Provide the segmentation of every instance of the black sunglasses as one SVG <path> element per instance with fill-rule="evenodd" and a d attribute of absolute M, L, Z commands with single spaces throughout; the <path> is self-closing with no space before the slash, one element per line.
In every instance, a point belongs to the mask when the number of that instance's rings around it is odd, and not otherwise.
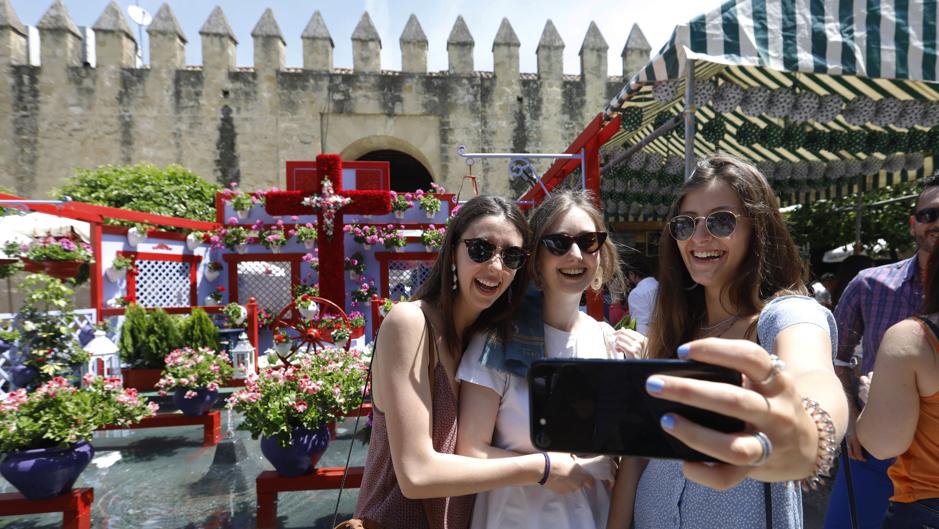
<path fill-rule="evenodd" d="M 939 207 L 931 207 L 929 208 L 924 208 L 915 212 L 915 218 L 919 223 L 926 224 L 932 223 L 939 219 Z"/>
<path fill-rule="evenodd" d="M 557 256 L 563 256 L 570 250 L 575 242 L 582 252 L 591 254 L 597 252 L 605 241 L 607 237 L 607 232 L 588 232 L 573 236 L 568 234 L 562 233 L 547 235 L 541 238 L 542 244 L 546 247 L 548 251 Z"/>
<path fill-rule="evenodd" d="M 466 244 L 468 256 L 476 263 L 485 263 L 492 259 L 498 249 L 502 264 L 510 269 L 517 270 L 524 266 L 529 254 L 519 246 L 511 246 L 503 248 L 498 247 L 487 240 L 479 238 L 474 238 L 470 239 L 463 239 L 462 242 Z"/>
<path fill-rule="evenodd" d="M 704 219 L 707 230 L 712 236 L 719 238 L 727 238 L 735 231 L 737 224 L 737 218 L 745 216 L 728 211 L 714 211 L 705 217 L 693 217 L 689 215 L 678 215 L 669 220 L 668 225 L 669 231 L 673 238 L 679 241 L 685 241 L 690 239 L 694 234 L 698 220 Z"/>

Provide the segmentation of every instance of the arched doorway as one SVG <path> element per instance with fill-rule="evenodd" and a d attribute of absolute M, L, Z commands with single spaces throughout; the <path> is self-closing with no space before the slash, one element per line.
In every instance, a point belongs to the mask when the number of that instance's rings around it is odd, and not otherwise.
<path fill-rule="evenodd" d="M 372 150 L 356 159 L 360 161 L 385 161 L 390 163 L 391 179 L 391 189 L 400 192 L 412 192 L 418 189 L 429 190 L 432 179 L 430 173 L 422 163 L 412 156 L 400 151 L 390 149 Z"/>

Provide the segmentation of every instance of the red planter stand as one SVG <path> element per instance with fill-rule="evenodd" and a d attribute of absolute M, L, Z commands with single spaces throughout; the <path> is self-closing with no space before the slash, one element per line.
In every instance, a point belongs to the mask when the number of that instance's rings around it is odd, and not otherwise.
<path fill-rule="evenodd" d="M 128 426 L 109 425 L 99 428 L 100 431 L 126 429 L 135 429 L 198 425 L 203 426 L 203 446 L 208 447 L 217 445 L 221 439 L 221 427 L 220 412 L 215 409 L 202 416 L 187 416 L 177 413 L 158 414 L 154 416 L 145 418 L 139 423 Z"/>
<path fill-rule="evenodd" d="M 43 500 L 28 500 L 18 493 L 6 493 L 0 494 L 0 516 L 8 516 L 57 512 L 63 512 L 63 529 L 91 529 L 91 508 L 94 497 L 93 487 L 75 489 L 56 497 Z"/>
<path fill-rule="evenodd" d="M 29 272 L 42 273 L 63 280 L 70 279 L 77 276 L 83 263 L 80 261 L 34 261 L 27 259 L 23 259 L 24 269 Z"/>
<path fill-rule="evenodd" d="M 139 391 L 154 391 L 157 382 L 158 382 L 163 369 L 153 369 L 131 368 L 129 369 L 122 369 L 123 385 L 126 388 L 135 388 Z"/>
<path fill-rule="evenodd" d="M 282 492 L 337 489 L 341 484 L 345 467 L 331 467 L 329 468 L 318 468 L 311 474 L 291 478 L 280 477 L 276 471 L 266 471 L 261 473 L 256 480 L 257 511 L 256 512 L 258 529 L 267 529 L 277 527 L 277 508 L 278 494 Z M 360 488 L 365 467 L 350 467 L 345 483 L 346 488 Z"/>

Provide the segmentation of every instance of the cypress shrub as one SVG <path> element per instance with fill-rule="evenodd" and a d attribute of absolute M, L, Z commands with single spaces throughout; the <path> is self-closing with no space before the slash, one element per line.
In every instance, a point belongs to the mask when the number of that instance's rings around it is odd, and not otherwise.
<path fill-rule="evenodd" d="M 175 318 L 158 307 L 148 314 L 147 323 L 147 333 L 145 345 L 141 352 L 146 368 L 164 368 L 164 356 L 174 350 L 183 346 L 183 341 L 176 318 Z"/>
<path fill-rule="evenodd" d="M 133 367 L 143 367 L 143 349 L 145 345 L 148 331 L 148 318 L 145 310 L 134 303 L 127 307 L 125 313 L 118 344 L 121 360 Z"/>
<path fill-rule="evenodd" d="M 190 316 L 184 320 L 181 325 L 181 329 L 182 341 L 185 346 L 193 348 L 206 347 L 218 351 L 220 346 L 219 341 L 219 331 L 212 319 L 202 308 L 194 308 Z"/>

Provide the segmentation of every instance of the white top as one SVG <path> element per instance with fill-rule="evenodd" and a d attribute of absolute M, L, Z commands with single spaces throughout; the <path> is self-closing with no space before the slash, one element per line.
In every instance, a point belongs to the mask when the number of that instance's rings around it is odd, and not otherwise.
<path fill-rule="evenodd" d="M 629 314 L 631 318 L 635 318 L 637 322 L 636 330 L 641 334 L 646 335 L 650 325 L 652 313 L 655 303 L 658 284 L 657 280 L 653 277 L 646 277 L 639 281 L 635 287 L 630 292 L 628 296 L 628 302 Z"/>
<path fill-rule="evenodd" d="M 547 528 L 558 529 L 605 528 L 610 501 L 610 493 L 605 483 L 595 483 L 592 488 L 558 496 L 547 488 L 534 484 L 526 486 L 511 486 L 477 494 L 472 519 L 472 529 L 498 528 L 503 529 Z M 457 375 L 459 380 L 485 386 L 497 392 L 501 397 L 492 443 L 496 447 L 524 454 L 537 452 L 530 441 L 529 424 L 529 400 L 527 380 L 483 365 L 479 362 L 486 336 L 477 334 L 471 341 L 462 359 Z M 580 330 L 569 334 L 544 324 L 545 351 L 548 358 L 608 358 L 604 336 L 604 325 L 611 334 L 613 328 L 582 313 Z"/>

